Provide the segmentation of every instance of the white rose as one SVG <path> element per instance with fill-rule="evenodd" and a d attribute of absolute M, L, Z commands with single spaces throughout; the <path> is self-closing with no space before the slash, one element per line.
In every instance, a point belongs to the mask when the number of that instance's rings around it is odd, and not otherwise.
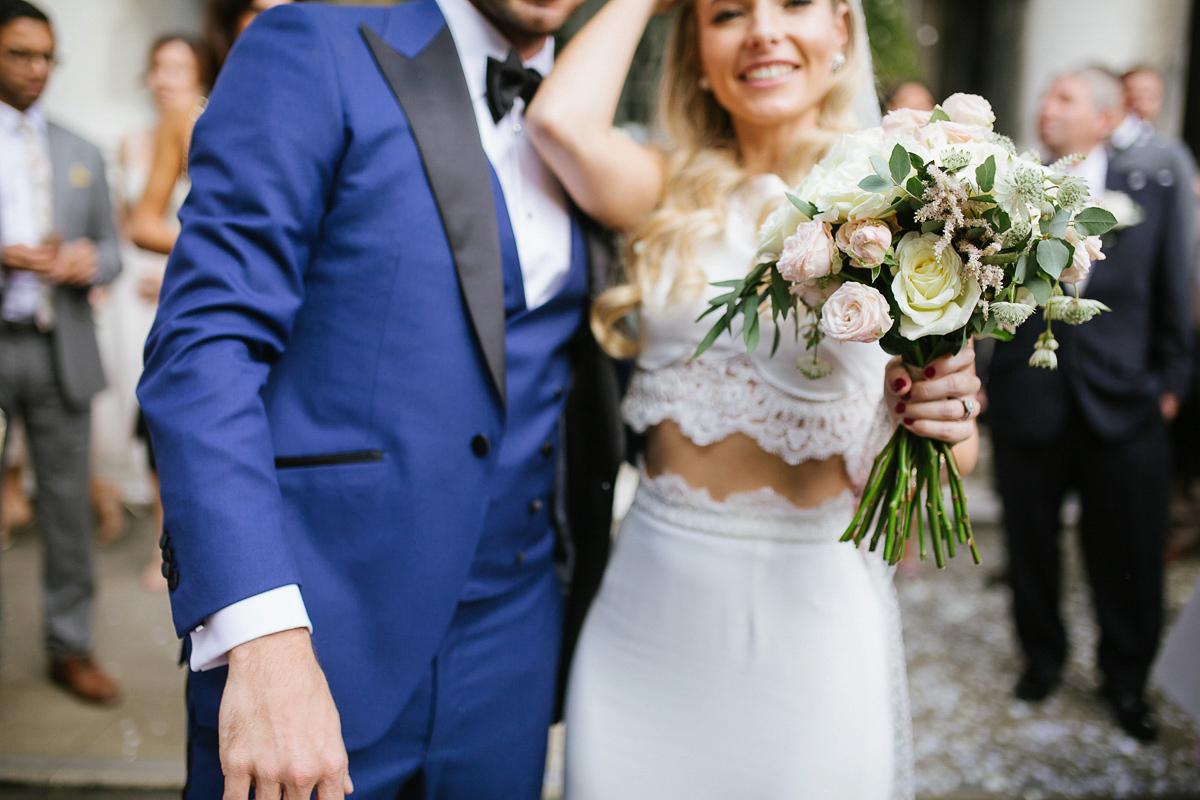
<path fill-rule="evenodd" d="M 1059 278 L 1060 282 L 1068 284 L 1074 284 L 1086 279 L 1094 261 L 1106 259 L 1101 246 L 1101 237 L 1095 236 L 1081 238 L 1071 225 L 1067 230 L 1066 239 L 1074 248 L 1074 254 L 1072 264 L 1063 271 Z"/>
<path fill-rule="evenodd" d="M 887 135 L 895 137 L 906 136 L 914 136 L 917 130 L 929 123 L 931 112 L 905 108 L 891 111 L 883 117 L 882 128 Z"/>
<path fill-rule="evenodd" d="M 963 93 L 956 93 L 947 98 L 942 104 L 943 109 L 952 122 L 985 127 L 990 129 L 994 123 L 996 118 L 989 102 L 981 96 Z"/>
<path fill-rule="evenodd" d="M 893 323 L 886 298 L 873 287 L 857 282 L 845 282 L 825 301 L 819 325 L 822 331 L 829 337 L 841 342 L 873 342 L 883 337 L 891 328 Z"/>
<path fill-rule="evenodd" d="M 766 260 L 777 259 L 782 252 L 785 239 L 794 233 L 801 223 L 808 221 L 808 217 L 801 212 L 789 201 L 785 199 L 784 203 L 771 212 L 764 220 L 758 232 L 759 244 L 759 256 L 767 256 Z"/>
<path fill-rule="evenodd" d="M 799 196 L 812 203 L 820 210 L 815 218 L 832 224 L 867 218 L 885 218 L 888 206 L 903 192 L 897 187 L 881 193 L 865 191 L 858 185 L 865 177 L 875 174 L 870 161 L 870 155 L 880 155 L 886 160 L 890 155 L 895 143 L 885 138 L 882 129 L 876 127 L 841 137 L 827 156 L 813 168 L 797 190 Z"/>
<path fill-rule="evenodd" d="M 860 267 L 872 268 L 882 264 L 892 243 L 892 231 L 887 225 L 871 219 L 863 219 L 844 224 L 839 228 L 836 238 L 837 246 L 851 258 L 852 263 Z"/>
<path fill-rule="evenodd" d="M 835 271 L 835 264 L 838 260 L 837 251 L 829 226 L 825 223 L 815 220 L 799 224 L 795 233 L 785 240 L 783 251 L 778 260 L 778 269 L 783 278 L 794 284 L 800 284 L 826 276 Z"/>
<path fill-rule="evenodd" d="M 940 239 L 939 235 L 910 232 L 903 237 L 896 248 L 896 265 L 893 269 L 892 291 L 901 310 L 900 333 L 911 341 L 925 336 L 951 333 L 964 327 L 971 318 L 981 293 L 978 282 L 964 274 L 961 258 L 952 247 L 945 248 L 939 258 L 934 248 Z"/>

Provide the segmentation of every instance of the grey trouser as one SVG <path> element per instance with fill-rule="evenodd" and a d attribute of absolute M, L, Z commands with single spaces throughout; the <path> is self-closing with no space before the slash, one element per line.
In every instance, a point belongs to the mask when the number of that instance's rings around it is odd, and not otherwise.
<path fill-rule="evenodd" d="M 91 620 L 94 591 L 93 536 L 89 502 L 89 445 L 90 411 L 71 408 L 64 403 L 54 367 L 51 337 L 32 330 L 13 330 L 0 323 L 0 406 L 10 419 L 23 419 L 37 487 L 35 507 L 44 546 L 43 584 L 46 645 L 51 658 L 90 651 L 92 632 Z"/>

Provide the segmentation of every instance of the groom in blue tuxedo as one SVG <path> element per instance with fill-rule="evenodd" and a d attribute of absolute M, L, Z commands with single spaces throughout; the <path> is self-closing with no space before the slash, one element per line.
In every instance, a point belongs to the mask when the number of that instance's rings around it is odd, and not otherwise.
<path fill-rule="evenodd" d="M 388 9 L 289 4 L 265 12 L 237 42 L 196 128 L 188 167 L 193 189 L 181 213 L 182 231 L 170 261 L 139 392 L 157 456 L 165 511 L 162 546 L 175 623 L 188 659 L 188 798 L 309 798 L 449 798 L 516 800 L 540 797 L 547 728 L 555 712 L 557 682 L 607 555 L 613 478 L 621 457 L 616 377 L 587 331 L 588 300 L 602 289 L 609 259 L 605 239 L 571 204 L 525 138 L 522 111 L 553 57 L 550 38 L 579 0 L 414 0 Z"/>

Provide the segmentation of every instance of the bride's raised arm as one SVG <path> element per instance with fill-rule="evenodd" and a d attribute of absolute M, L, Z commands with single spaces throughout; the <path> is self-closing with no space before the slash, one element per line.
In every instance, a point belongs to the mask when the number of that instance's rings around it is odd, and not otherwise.
<path fill-rule="evenodd" d="M 540 86 L 526 114 L 526 123 L 534 146 L 580 208 L 608 228 L 618 231 L 627 230 L 658 205 L 663 189 L 665 160 L 660 152 L 637 143 L 612 125 L 621 91 L 639 41 L 649 19 L 661 7 L 661 0 L 611 0 L 577 33 L 556 60 L 555 67 Z"/>

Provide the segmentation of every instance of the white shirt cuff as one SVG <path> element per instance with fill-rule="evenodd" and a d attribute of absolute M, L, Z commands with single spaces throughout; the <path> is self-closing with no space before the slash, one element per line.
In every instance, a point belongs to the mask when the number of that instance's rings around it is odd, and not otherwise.
<path fill-rule="evenodd" d="M 312 632 L 312 625 L 306 610 L 298 585 L 292 584 L 264 592 L 233 604 L 210 615 L 203 624 L 190 633 L 192 647 L 189 664 L 192 671 L 205 671 L 228 664 L 228 651 L 241 644 L 270 634 L 303 627 Z"/>

